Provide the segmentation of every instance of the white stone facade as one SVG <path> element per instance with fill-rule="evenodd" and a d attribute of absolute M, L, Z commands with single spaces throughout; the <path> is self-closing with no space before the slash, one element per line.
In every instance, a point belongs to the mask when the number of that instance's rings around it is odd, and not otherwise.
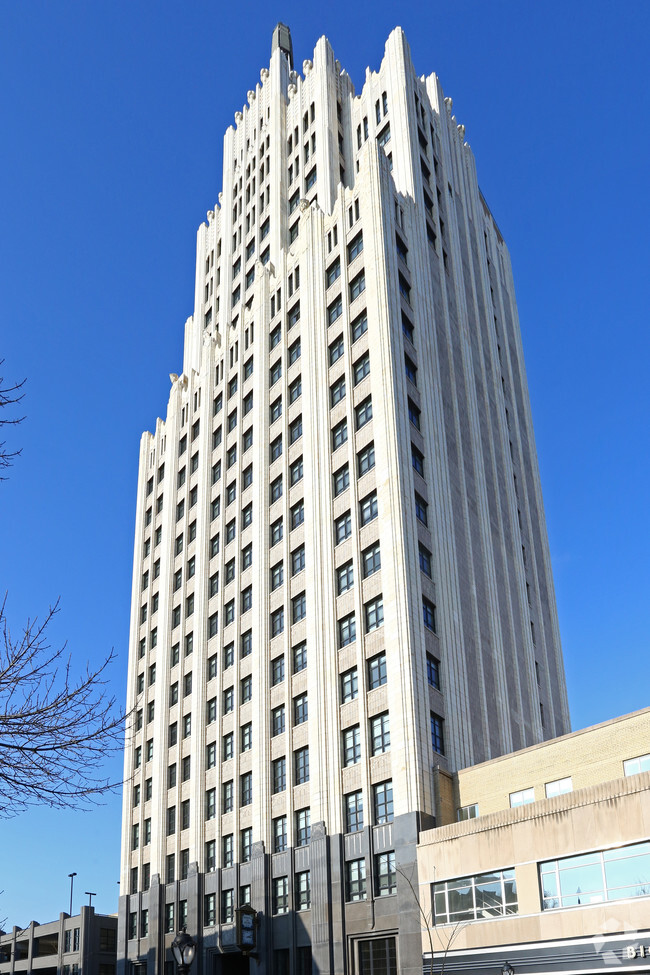
<path fill-rule="evenodd" d="M 141 439 L 127 699 L 136 716 L 126 744 L 123 824 L 119 956 L 163 972 L 163 952 L 184 920 L 202 940 L 197 965 L 225 971 L 234 939 L 230 905 L 248 896 L 265 919 L 260 930 L 262 971 L 303 971 L 310 944 L 321 971 L 345 972 L 372 903 L 381 930 L 397 932 L 401 893 L 377 894 L 377 856 L 408 847 L 436 814 L 435 768 L 457 769 L 570 730 L 546 531 L 509 255 L 476 182 L 474 159 L 435 75 L 417 78 L 403 32 L 394 30 L 378 73 L 369 71 L 358 97 L 324 37 L 298 75 L 278 47 L 224 139 L 223 191 L 198 233 L 194 315 L 186 321 L 183 372 L 173 375 L 167 417 Z M 347 904 L 345 863 L 355 859 L 366 862 L 366 898 Z M 398 934 L 399 971 L 417 968 L 418 945 Z M 375 786 L 392 782 L 393 812 L 378 825 Z M 346 797 L 359 792 L 364 828 L 351 832 Z M 287 913 L 274 911 L 271 893 L 286 874 Z M 311 870 L 310 908 L 298 888 Z M 305 845 L 306 810 L 314 833 Z M 300 933 L 287 919 L 300 915 Z"/>

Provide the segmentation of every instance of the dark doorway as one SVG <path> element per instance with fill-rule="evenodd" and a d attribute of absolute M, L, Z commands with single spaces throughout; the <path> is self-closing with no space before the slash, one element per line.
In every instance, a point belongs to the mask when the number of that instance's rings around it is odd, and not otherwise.
<path fill-rule="evenodd" d="M 215 965 L 214 969 L 215 975 L 250 975 L 250 962 L 248 958 L 239 952 L 234 952 L 215 956 Z"/>

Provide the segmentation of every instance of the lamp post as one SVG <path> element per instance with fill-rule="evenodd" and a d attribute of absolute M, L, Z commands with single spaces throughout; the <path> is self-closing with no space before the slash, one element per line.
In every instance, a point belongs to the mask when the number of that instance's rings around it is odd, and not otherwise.
<path fill-rule="evenodd" d="M 92 898 L 93 896 L 97 896 L 95 891 L 93 892 L 85 891 L 85 894 L 89 896 L 89 906 L 92 906 Z"/>
<path fill-rule="evenodd" d="M 172 951 L 177 964 L 178 975 L 188 975 L 189 969 L 194 959 L 196 948 L 196 944 L 191 937 L 186 932 L 186 928 L 184 925 L 182 931 L 177 934 L 171 946 Z"/>
<path fill-rule="evenodd" d="M 73 872 L 68 875 L 71 881 L 70 890 L 70 904 L 69 915 L 72 916 L 73 893 L 73 889 L 74 877 L 78 874 L 75 872 Z"/>

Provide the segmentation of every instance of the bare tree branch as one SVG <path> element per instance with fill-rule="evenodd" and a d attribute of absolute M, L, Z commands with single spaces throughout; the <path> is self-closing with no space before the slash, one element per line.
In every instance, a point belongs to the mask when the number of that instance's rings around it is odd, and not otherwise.
<path fill-rule="evenodd" d="M 448 953 L 461 930 L 470 922 L 465 920 L 457 921 L 452 930 L 446 937 L 446 944 L 443 933 L 435 927 L 432 904 L 431 910 L 427 911 L 412 880 L 403 869 L 397 867 L 397 871 L 404 879 L 408 885 L 419 910 L 423 925 L 426 930 L 430 949 L 429 962 L 429 975 L 434 975 L 434 954 L 433 935 L 435 930 L 441 943 L 441 960 L 440 975 L 444 975 L 445 966 Z"/>
<path fill-rule="evenodd" d="M 123 749 L 125 716 L 108 690 L 107 670 L 115 655 L 112 651 L 96 670 L 88 667 L 78 677 L 72 675 L 70 658 L 65 656 L 65 646 L 55 650 L 48 641 L 47 629 L 58 609 L 58 603 L 49 610 L 43 621 L 28 620 L 20 636 L 14 639 L 10 631 L 5 611 L 6 596 L 0 615 L 0 817 L 10 817 L 37 803 L 59 808 L 81 808 L 99 801 L 102 795 L 121 786 L 122 781 L 112 782 L 101 774 L 107 755 Z"/>
<path fill-rule="evenodd" d="M 4 386 L 4 377 L 0 375 L 0 409 L 10 406 L 14 406 L 22 401 L 24 394 L 21 390 L 23 389 L 25 382 L 24 378 L 20 383 L 12 385 Z M 22 451 L 18 450 L 12 452 L 7 449 L 6 445 L 6 441 L 0 441 L 0 471 L 5 470 L 10 467 L 14 460 Z M 24 417 L 13 417 L 7 418 L 0 416 L 0 427 L 7 426 L 17 425 L 23 421 Z M 4 359 L 0 359 L 0 369 L 4 363 Z M 0 480 L 6 479 L 0 472 Z"/>

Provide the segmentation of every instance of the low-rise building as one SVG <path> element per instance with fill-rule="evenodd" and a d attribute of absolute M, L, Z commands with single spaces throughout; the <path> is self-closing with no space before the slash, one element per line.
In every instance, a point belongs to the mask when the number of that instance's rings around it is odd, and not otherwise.
<path fill-rule="evenodd" d="M 25 928 L 14 926 L 12 932 L 0 933 L 0 975 L 28 975 L 33 972 L 37 975 L 115 975 L 116 957 L 117 915 L 106 915 L 96 914 L 93 906 L 83 906 L 79 915 L 71 916 L 64 912 L 60 914 L 58 920 L 43 924 L 33 921 Z"/>
<path fill-rule="evenodd" d="M 641 971 L 650 969 L 650 709 L 645 709 L 451 774 L 439 772 L 437 828 L 421 833 L 418 851 L 419 901 L 428 920 L 422 924 L 424 971 L 456 975 L 470 971 L 475 975 L 529 975 L 554 972 Z"/>

